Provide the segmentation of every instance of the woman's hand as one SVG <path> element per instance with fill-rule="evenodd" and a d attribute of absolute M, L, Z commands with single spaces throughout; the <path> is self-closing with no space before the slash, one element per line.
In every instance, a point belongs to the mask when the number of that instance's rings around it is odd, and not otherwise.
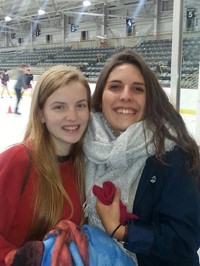
<path fill-rule="evenodd" d="M 97 202 L 96 206 L 97 212 L 105 229 L 110 236 L 114 230 L 120 223 L 120 190 L 118 189 L 116 189 L 113 200 L 112 204 L 108 205 L 104 205 L 100 200 L 97 200 Z M 114 237 L 120 240 L 122 239 L 125 231 L 125 226 L 120 226 L 120 227 L 116 232 L 114 235 Z"/>

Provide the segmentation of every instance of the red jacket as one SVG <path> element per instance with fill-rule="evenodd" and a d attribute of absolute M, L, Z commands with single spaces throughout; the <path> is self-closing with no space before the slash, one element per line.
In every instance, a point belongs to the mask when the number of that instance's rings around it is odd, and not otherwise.
<path fill-rule="evenodd" d="M 21 195 L 22 186 L 28 165 L 29 157 L 27 150 L 24 145 L 17 145 L 12 147 L 0 154 L 0 266 L 4 265 L 3 261 L 8 252 L 23 245 L 26 241 L 32 220 L 33 212 L 33 198 L 37 176 L 35 173 L 34 168 L 30 170 L 30 173 L 23 194 Z M 69 159 L 68 161 L 60 163 L 60 168 L 63 184 L 70 198 L 75 205 L 73 217 L 70 220 L 76 224 L 79 224 L 81 220 L 81 211 L 82 209 L 79 195 L 75 181 L 75 177 L 72 159 Z M 67 219 L 71 212 L 71 207 L 66 203 L 64 206 L 62 219 Z"/>

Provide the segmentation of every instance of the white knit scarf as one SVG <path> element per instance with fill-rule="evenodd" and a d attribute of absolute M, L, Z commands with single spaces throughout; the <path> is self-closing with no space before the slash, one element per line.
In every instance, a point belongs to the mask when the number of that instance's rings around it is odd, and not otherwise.
<path fill-rule="evenodd" d="M 86 214 L 88 214 L 89 224 L 103 228 L 103 227 L 96 211 L 96 198 L 91 191 L 94 184 L 102 186 L 103 182 L 108 180 L 113 182 L 121 191 L 121 199 L 131 213 L 138 184 L 147 158 L 155 154 L 155 147 L 152 141 L 153 137 L 153 133 L 145 127 L 145 122 L 141 121 L 136 123 L 131 126 L 119 136 L 116 138 L 101 113 L 92 113 L 88 131 L 84 141 L 84 148 L 86 167 Z M 167 139 L 165 141 L 165 150 L 167 151 L 172 150 L 175 144 L 171 140 Z M 146 133 L 144 135 L 144 127 Z"/>
<path fill-rule="evenodd" d="M 152 141 L 153 139 L 153 133 L 146 128 L 144 121 L 137 122 L 131 126 L 117 137 L 115 137 L 110 127 L 101 113 L 92 113 L 88 131 L 84 141 L 84 148 L 86 168 L 86 195 L 85 212 L 88 217 L 89 224 L 97 226 L 105 230 L 96 211 L 96 198 L 92 192 L 92 188 L 94 184 L 98 185 L 102 187 L 103 182 L 108 180 L 113 182 L 121 191 L 121 200 L 126 205 L 129 212 L 132 212 L 133 204 L 138 184 L 147 159 L 150 156 L 155 155 L 155 147 Z M 173 150 L 175 143 L 168 139 L 165 139 L 165 151 Z M 137 263 L 133 254 L 131 254 L 136 263 Z"/>

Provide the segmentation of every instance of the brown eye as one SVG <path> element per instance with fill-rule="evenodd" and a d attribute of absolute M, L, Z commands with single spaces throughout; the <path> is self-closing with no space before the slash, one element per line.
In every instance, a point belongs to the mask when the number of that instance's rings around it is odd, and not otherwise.
<path fill-rule="evenodd" d="M 121 87 L 117 84 L 112 84 L 114 85 L 110 85 L 109 89 L 112 90 L 116 90 L 120 88 Z"/>
<path fill-rule="evenodd" d="M 135 87 L 135 90 L 140 93 L 144 92 L 144 87 Z"/>
<path fill-rule="evenodd" d="M 56 107 L 55 105 L 53 109 L 59 110 L 63 110 L 64 108 L 64 106 L 62 105 L 56 105 Z"/>
<path fill-rule="evenodd" d="M 76 106 L 81 109 L 88 107 L 87 106 L 87 104 L 83 103 L 79 104 Z"/>

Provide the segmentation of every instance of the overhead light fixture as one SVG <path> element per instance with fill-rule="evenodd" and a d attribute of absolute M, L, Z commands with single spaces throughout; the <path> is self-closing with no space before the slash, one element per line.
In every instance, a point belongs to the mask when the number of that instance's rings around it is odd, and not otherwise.
<path fill-rule="evenodd" d="M 40 15 L 44 15 L 45 13 L 45 11 L 40 8 L 38 11 L 39 16 Z"/>
<path fill-rule="evenodd" d="M 84 6 L 86 7 L 91 5 L 91 2 L 88 0 L 84 0 L 83 3 Z"/>
<path fill-rule="evenodd" d="M 99 36 L 99 35 L 95 37 L 102 39 L 106 39 L 106 35 L 102 36 Z"/>
<path fill-rule="evenodd" d="M 11 17 L 7 16 L 5 16 L 5 21 L 11 21 Z"/>

